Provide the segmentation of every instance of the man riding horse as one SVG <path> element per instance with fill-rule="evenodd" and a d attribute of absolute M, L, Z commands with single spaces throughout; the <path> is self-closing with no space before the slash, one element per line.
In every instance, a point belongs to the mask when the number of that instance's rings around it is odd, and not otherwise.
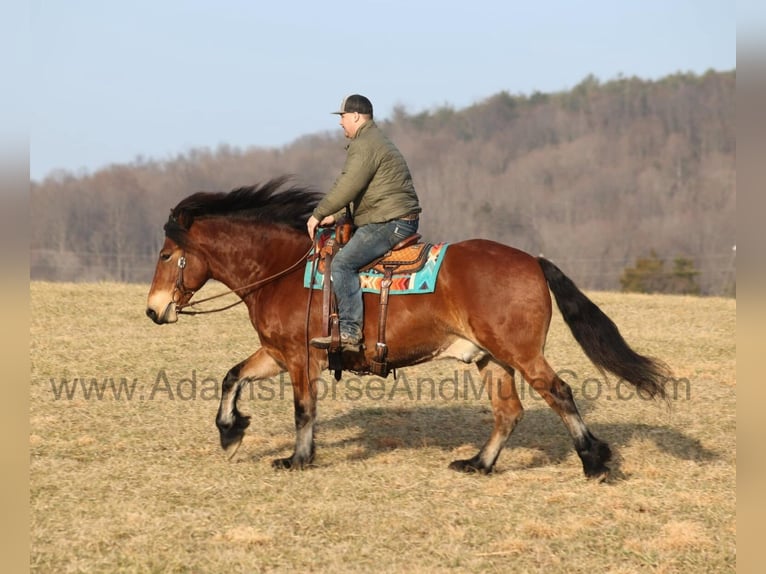
<path fill-rule="evenodd" d="M 369 98 L 354 93 L 343 100 L 338 114 L 345 135 L 350 141 L 343 170 L 326 196 L 317 205 L 307 223 L 308 234 L 313 239 L 318 226 L 332 226 L 348 204 L 352 205 L 355 233 L 333 258 L 331 273 L 338 309 L 341 347 L 345 350 L 357 351 L 362 343 L 364 313 L 362 291 L 358 274 L 359 269 L 387 252 L 395 245 L 417 231 L 421 209 L 408 166 L 400 151 L 382 132 L 373 119 L 373 108 Z M 312 338 L 311 345 L 320 348 L 328 348 L 332 342 L 332 335 Z"/>

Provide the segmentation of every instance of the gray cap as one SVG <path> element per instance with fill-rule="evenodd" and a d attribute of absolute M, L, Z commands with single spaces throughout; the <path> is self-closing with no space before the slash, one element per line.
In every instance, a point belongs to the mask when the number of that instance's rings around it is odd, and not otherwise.
<path fill-rule="evenodd" d="M 333 112 L 333 114 L 358 113 L 373 116 L 373 107 L 369 99 L 364 96 L 357 94 L 353 94 L 344 98 L 341 104 L 339 111 Z"/>

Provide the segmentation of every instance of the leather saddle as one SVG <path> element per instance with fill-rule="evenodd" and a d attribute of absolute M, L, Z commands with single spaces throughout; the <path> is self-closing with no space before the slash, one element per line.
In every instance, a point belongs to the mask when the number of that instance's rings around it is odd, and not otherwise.
<path fill-rule="evenodd" d="M 376 272 L 383 275 L 380 288 L 378 333 L 374 356 L 370 361 L 370 370 L 373 374 L 386 378 L 391 370 L 387 361 L 386 325 L 389 294 L 393 275 L 414 273 L 423 268 L 427 261 L 432 244 L 420 242 L 421 235 L 416 233 L 400 241 L 388 252 L 363 267 L 359 272 Z M 350 231 L 342 226 L 349 225 L 342 220 L 337 223 L 335 237 L 328 238 L 318 250 L 318 270 L 326 275 L 323 284 L 323 316 L 322 321 L 323 329 L 322 336 L 331 335 L 331 343 L 328 351 L 329 369 L 333 371 L 336 379 L 340 379 L 342 367 L 339 321 L 335 299 L 327 270 L 331 269 L 332 259 L 339 250 L 350 238 Z"/>
<path fill-rule="evenodd" d="M 399 242 L 390 250 L 382 256 L 372 261 L 360 269 L 360 273 L 365 272 L 376 272 L 385 275 L 387 269 L 393 268 L 394 273 L 399 274 L 414 273 L 422 269 L 427 260 L 429 248 L 433 245 L 426 243 L 420 243 L 421 235 L 416 233 Z M 319 273 L 325 274 L 327 267 L 336 253 L 345 243 L 339 239 L 329 238 L 319 248 L 319 261 L 317 266 Z"/>
<path fill-rule="evenodd" d="M 420 234 L 416 233 L 403 239 L 395 245 L 392 249 L 382 256 L 360 269 L 360 272 L 366 272 L 371 271 L 380 273 L 384 275 L 391 269 L 392 273 L 402 274 L 413 273 L 422 269 L 426 262 L 430 245 L 426 243 L 419 242 L 421 238 Z"/>

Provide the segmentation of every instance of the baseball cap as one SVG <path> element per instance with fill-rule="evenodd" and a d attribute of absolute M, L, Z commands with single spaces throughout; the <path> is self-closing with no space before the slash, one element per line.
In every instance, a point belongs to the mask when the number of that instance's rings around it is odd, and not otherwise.
<path fill-rule="evenodd" d="M 332 114 L 358 113 L 373 116 L 373 108 L 369 99 L 364 96 L 357 94 L 353 94 L 345 97 L 343 100 L 340 107 L 340 111 L 334 112 Z"/>

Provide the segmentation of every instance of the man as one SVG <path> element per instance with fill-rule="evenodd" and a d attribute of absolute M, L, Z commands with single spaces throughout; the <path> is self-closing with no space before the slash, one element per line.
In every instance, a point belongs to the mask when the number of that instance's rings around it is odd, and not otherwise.
<path fill-rule="evenodd" d="M 346 138 L 350 140 L 343 169 L 332 188 L 320 202 L 307 222 L 308 235 L 313 239 L 317 226 L 331 226 L 344 210 L 347 205 L 351 205 L 356 231 L 350 240 L 333 259 L 331 274 L 338 307 L 341 346 L 346 350 L 358 350 L 363 339 L 362 329 L 364 314 L 362 294 L 358 273 L 360 268 L 389 251 L 396 243 L 417 232 L 421 210 L 408 166 L 398 149 L 380 130 L 373 119 L 373 108 L 369 98 L 354 93 L 343 100 L 338 115 Z M 312 338 L 311 345 L 321 348 L 329 348 L 331 336 Z"/>

